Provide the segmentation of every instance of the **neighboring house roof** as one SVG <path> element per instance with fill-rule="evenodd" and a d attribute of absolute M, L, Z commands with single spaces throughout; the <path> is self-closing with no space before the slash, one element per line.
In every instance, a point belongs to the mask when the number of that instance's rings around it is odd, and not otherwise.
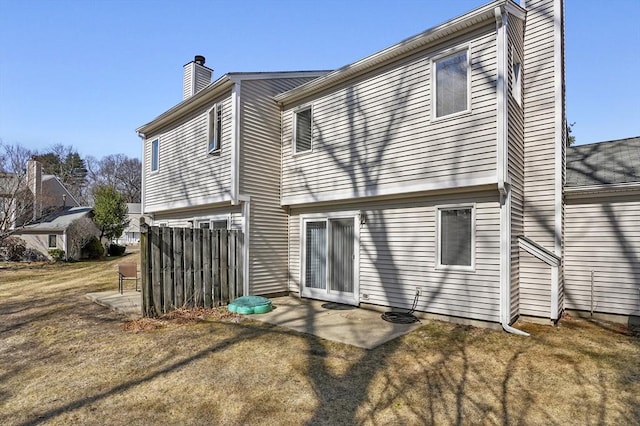
<path fill-rule="evenodd" d="M 128 214 L 141 214 L 141 203 L 127 203 Z"/>
<path fill-rule="evenodd" d="M 499 0 L 487 4 L 402 41 L 396 44 L 336 70 L 274 97 L 276 101 L 283 104 L 295 101 L 335 86 L 347 80 L 358 76 L 409 55 L 418 50 L 442 41 L 463 31 L 467 31 L 473 26 L 483 22 L 495 20 L 495 8 L 500 7 L 520 18 L 524 18 L 526 11 L 510 0 Z"/>
<path fill-rule="evenodd" d="M 568 147 L 566 162 L 567 166 L 566 187 L 610 185 L 621 184 L 640 183 L 640 137 L 639 137 Z"/>
<path fill-rule="evenodd" d="M 43 186 L 43 190 L 54 191 L 55 189 L 51 187 L 45 189 L 44 185 L 49 183 L 54 183 L 58 185 L 57 191 L 62 195 L 67 195 L 66 202 L 68 205 L 75 204 L 76 208 L 80 206 L 80 204 L 77 200 L 71 193 L 64 184 L 57 176 L 49 174 L 43 174 L 41 179 Z"/>
<path fill-rule="evenodd" d="M 150 122 L 136 129 L 138 134 L 146 135 L 151 133 L 161 127 L 168 124 L 193 111 L 204 106 L 218 96 L 231 89 L 237 81 L 246 80 L 272 78 L 293 78 L 306 76 L 307 77 L 318 77 L 330 71 L 293 71 L 271 72 L 234 72 L 225 74 L 192 96 L 184 100 L 160 115 Z"/>
<path fill-rule="evenodd" d="M 92 207 L 69 207 L 57 210 L 46 217 L 41 222 L 25 226 L 17 231 L 16 234 L 25 233 L 32 233 L 64 231 L 76 220 L 89 215 L 92 211 Z"/>

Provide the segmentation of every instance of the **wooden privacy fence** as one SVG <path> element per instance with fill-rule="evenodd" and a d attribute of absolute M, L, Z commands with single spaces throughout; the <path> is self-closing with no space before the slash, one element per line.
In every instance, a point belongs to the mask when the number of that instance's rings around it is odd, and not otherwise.
<path fill-rule="evenodd" d="M 243 281 L 243 236 L 241 231 L 161 227 L 149 226 L 141 219 L 141 236 L 140 246 L 141 252 L 142 306 L 144 316 L 157 316 L 179 307 L 209 307 L 221 306 L 242 295 Z"/>

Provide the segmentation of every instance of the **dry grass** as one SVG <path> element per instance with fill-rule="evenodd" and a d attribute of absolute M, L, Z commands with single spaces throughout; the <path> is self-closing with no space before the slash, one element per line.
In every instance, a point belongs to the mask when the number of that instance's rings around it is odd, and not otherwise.
<path fill-rule="evenodd" d="M 84 293 L 116 288 L 115 269 L 118 261 L 0 268 L 0 424 L 350 424 L 515 424 L 640 424 L 640 339 L 622 327 L 565 318 L 558 327 L 523 324 L 534 336 L 525 338 L 493 331 L 430 321 L 417 331 L 371 351 L 330 342 L 225 314 L 221 311 L 180 311 L 162 319 L 130 322 L 84 299 Z"/>

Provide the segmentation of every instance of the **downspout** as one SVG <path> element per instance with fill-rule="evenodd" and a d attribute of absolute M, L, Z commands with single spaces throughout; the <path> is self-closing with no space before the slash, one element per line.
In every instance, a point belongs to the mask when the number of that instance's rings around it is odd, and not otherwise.
<path fill-rule="evenodd" d="M 232 137 L 231 146 L 231 169 L 230 173 L 231 179 L 230 188 L 232 205 L 238 205 L 241 200 L 239 199 L 240 159 L 240 112 L 241 80 L 231 79 L 234 83 L 231 94 L 231 133 Z"/>
<path fill-rule="evenodd" d="M 508 85 L 506 79 L 506 73 L 508 69 L 507 34 L 507 12 L 503 14 L 500 7 L 496 7 L 494 11 L 497 34 L 497 172 L 498 189 L 500 196 L 500 317 L 501 325 L 506 332 L 529 337 L 528 333 L 510 326 L 511 264 L 511 193 L 508 180 Z"/>
<path fill-rule="evenodd" d="M 66 228 L 63 232 L 63 245 L 65 249 L 64 252 L 64 260 L 67 261 L 68 261 L 68 252 L 69 250 L 67 236 L 67 232 Z"/>

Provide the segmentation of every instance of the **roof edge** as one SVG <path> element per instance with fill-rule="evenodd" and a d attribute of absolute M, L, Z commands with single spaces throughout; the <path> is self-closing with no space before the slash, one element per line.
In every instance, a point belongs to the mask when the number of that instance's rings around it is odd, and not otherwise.
<path fill-rule="evenodd" d="M 402 41 L 357 61 L 346 65 L 317 79 L 276 96 L 273 98 L 280 104 L 290 103 L 338 84 L 348 79 L 384 65 L 410 52 L 444 37 L 476 21 L 482 21 L 495 20 L 494 11 L 496 7 L 508 8 L 512 12 L 518 11 L 522 14 L 526 11 L 510 0 L 497 0 L 472 10 Z"/>

